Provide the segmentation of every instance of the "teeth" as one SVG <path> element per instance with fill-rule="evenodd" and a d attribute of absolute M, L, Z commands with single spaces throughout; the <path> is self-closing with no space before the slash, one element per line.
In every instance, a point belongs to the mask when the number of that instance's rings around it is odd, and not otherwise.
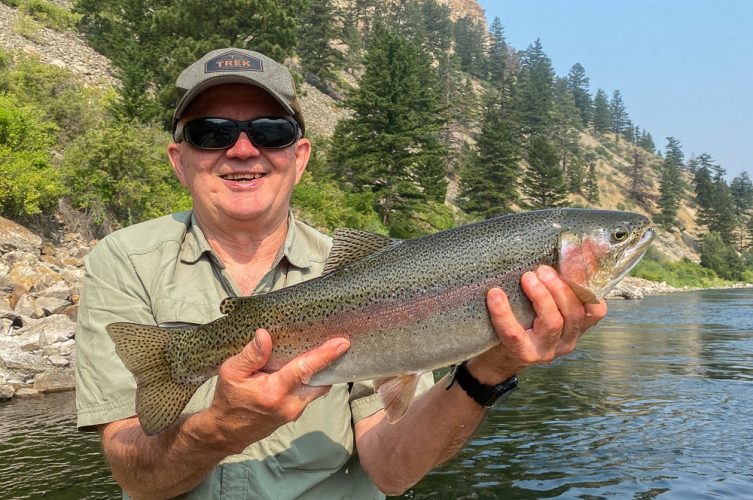
<path fill-rule="evenodd" d="M 223 178 L 227 180 L 240 181 L 248 181 L 257 179 L 261 178 L 265 174 L 257 173 L 244 173 L 242 174 L 230 174 L 222 175 Z"/>

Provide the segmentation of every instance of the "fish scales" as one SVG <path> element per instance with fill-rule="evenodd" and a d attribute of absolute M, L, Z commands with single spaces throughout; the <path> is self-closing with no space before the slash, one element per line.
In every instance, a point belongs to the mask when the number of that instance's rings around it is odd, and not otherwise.
<path fill-rule="evenodd" d="M 348 337 L 352 348 L 343 356 L 311 379 L 312 386 L 418 373 L 455 363 L 485 351 L 497 343 L 484 298 L 491 287 L 501 287 L 508 295 L 515 316 L 524 327 L 530 327 L 535 314 L 519 283 L 523 273 L 543 264 L 558 267 L 563 247 L 576 256 L 572 266 L 584 269 L 578 254 L 584 240 L 596 242 L 590 247 L 607 249 L 602 257 L 610 280 L 636 262 L 653 236 L 646 217 L 622 212 L 569 209 L 553 209 L 504 216 L 419 238 L 388 245 L 370 255 L 343 266 L 323 276 L 295 286 L 257 296 L 229 299 L 221 306 L 227 316 L 199 327 L 177 331 L 170 336 L 165 351 L 172 379 L 185 384 L 198 384 L 210 377 L 229 356 L 238 352 L 252 339 L 257 328 L 267 328 L 273 339 L 273 353 L 264 371 L 274 371 L 299 354 L 319 346 L 330 337 Z M 630 237 L 624 244 L 604 243 L 617 227 Z M 619 262 L 618 255 L 639 245 L 643 249 L 629 261 Z M 589 292 L 592 284 L 570 283 Z M 125 335 L 115 335 L 116 347 Z"/>

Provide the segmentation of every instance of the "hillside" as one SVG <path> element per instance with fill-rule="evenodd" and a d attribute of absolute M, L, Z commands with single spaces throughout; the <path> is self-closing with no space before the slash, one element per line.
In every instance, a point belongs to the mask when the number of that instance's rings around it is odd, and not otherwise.
<path fill-rule="evenodd" d="M 30 23 L 28 18 L 6 4 L 0 3 L 0 41 L 5 50 L 33 56 L 48 64 L 63 68 L 77 75 L 83 85 L 108 87 L 117 84 L 114 69 L 108 60 L 88 46 L 81 35 L 70 30 L 58 31 Z M 657 213 L 658 185 L 658 167 L 662 159 L 640 150 L 647 160 L 650 186 L 649 201 L 642 208 L 627 197 L 628 174 L 633 154 L 637 148 L 623 141 L 617 142 L 611 136 L 599 137 L 590 132 L 582 132 L 580 138 L 581 145 L 594 153 L 597 159 L 597 171 L 601 208 L 638 211 L 654 217 Z M 327 137 L 332 136 L 336 122 L 348 113 L 332 98 L 306 83 L 302 83 L 302 106 L 307 119 L 308 129 L 312 134 Z M 701 231 L 695 223 L 695 210 L 686 199 L 678 213 L 683 232 L 659 232 L 656 248 L 673 261 L 687 258 L 695 262 L 699 260 L 695 242 Z M 452 19 L 470 16 L 473 21 L 486 26 L 483 9 L 473 0 L 439 0 L 450 6 Z M 452 133 L 456 142 L 472 142 L 473 131 L 458 127 Z M 453 206 L 457 190 L 457 175 L 452 174 L 446 202 Z M 579 207 L 588 205 L 585 199 L 571 195 L 571 202 Z M 346 7 L 355 0 L 338 0 L 338 6 Z M 354 84 L 351 75 L 345 75 L 344 80 Z M 57 4 L 68 6 L 66 1 Z M 686 179 L 689 186 L 691 178 Z"/>

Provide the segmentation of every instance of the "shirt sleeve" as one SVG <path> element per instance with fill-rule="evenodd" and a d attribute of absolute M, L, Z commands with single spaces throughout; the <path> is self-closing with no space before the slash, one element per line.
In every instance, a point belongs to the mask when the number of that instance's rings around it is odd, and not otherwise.
<path fill-rule="evenodd" d="M 135 380 L 116 354 L 114 345 L 104 329 L 108 324 L 121 321 L 145 324 L 155 324 L 147 293 L 130 260 L 114 238 L 109 237 L 102 240 L 87 256 L 76 334 L 77 361 L 75 370 L 77 421 L 78 430 L 94 430 L 98 424 L 108 423 L 135 415 Z"/>
<path fill-rule="evenodd" d="M 372 380 L 353 383 L 350 393 L 350 403 L 353 423 L 357 422 L 376 413 L 384 407 L 377 393 L 375 393 Z M 433 372 L 426 372 L 420 378 L 415 397 L 429 390 L 434 384 Z"/>

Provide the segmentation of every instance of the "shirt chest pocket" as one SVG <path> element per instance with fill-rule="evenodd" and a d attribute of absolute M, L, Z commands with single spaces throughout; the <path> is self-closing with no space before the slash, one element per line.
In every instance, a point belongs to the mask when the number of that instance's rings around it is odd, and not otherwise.
<path fill-rule="evenodd" d="M 213 303 L 201 302 L 187 302 L 179 300 L 169 299 L 157 299 L 152 304 L 152 311 L 157 324 L 164 327 L 176 327 L 200 325 L 210 322 L 221 317 L 222 315 L 219 310 L 219 301 Z"/>

